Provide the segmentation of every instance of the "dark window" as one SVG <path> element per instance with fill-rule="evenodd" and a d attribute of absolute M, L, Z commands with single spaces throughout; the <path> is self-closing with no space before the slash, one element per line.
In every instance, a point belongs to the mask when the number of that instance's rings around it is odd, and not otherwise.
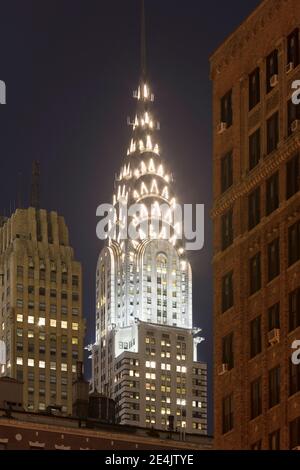
<path fill-rule="evenodd" d="M 300 220 L 294 224 L 289 228 L 288 233 L 288 258 L 289 266 L 291 265 L 300 259 Z"/>
<path fill-rule="evenodd" d="M 257 379 L 251 383 L 251 419 L 253 419 L 260 415 L 262 411 L 262 404 L 261 383 L 261 378 Z"/>
<path fill-rule="evenodd" d="M 290 449 L 292 449 L 298 446 L 300 446 L 300 416 L 290 422 L 290 430 L 289 428 L 290 434 Z"/>
<path fill-rule="evenodd" d="M 250 110 L 259 103 L 260 99 L 260 73 L 259 68 L 256 68 L 249 76 L 249 110 Z"/>
<path fill-rule="evenodd" d="M 266 62 L 266 92 L 268 93 L 274 88 L 271 84 L 271 78 L 276 75 L 278 75 L 278 52 L 279 51 L 275 50 L 267 57 Z"/>
<path fill-rule="evenodd" d="M 276 405 L 280 402 L 280 367 L 278 366 L 274 368 L 272 368 L 269 372 L 269 408 L 271 408 Z"/>
<path fill-rule="evenodd" d="M 279 139 L 279 135 L 278 116 L 278 112 L 275 112 L 267 121 L 267 152 L 268 154 L 272 152 L 273 150 L 277 149 L 277 147 Z"/>
<path fill-rule="evenodd" d="M 251 450 L 261 450 L 262 445 L 262 441 L 260 440 L 257 441 L 253 444 L 251 446 Z"/>
<path fill-rule="evenodd" d="M 288 37 L 287 40 L 287 64 L 292 63 L 295 68 L 299 63 L 299 31 L 297 27 Z"/>
<path fill-rule="evenodd" d="M 222 97 L 221 102 L 221 122 L 225 122 L 229 128 L 232 124 L 232 92 L 231 90 L 228 92 Z"/>
<path fill-rule="evenodd" d="M 275 174 L 274 174 L 267 180 L 266 185 L 266 215 L 268 215 L 278 208 L 279 204 L 279 176 L 277 171 Z"/>
<path fill-rule="evenodd" d="M 222 312 L 224 312 L 233 306 L 233 272 L 231 272 L 222 277 Z"/>
<path fill-rule="evenodd" d="M 233 175 L 232 156 L 232 152 L 230 152 L 221 158 L 221 189 L 222 193 L 232 186 L 233 182 Z"/>
<path fill-rule="evenodd" d="M 262 347 L 261 334 L 261 316 L 259 316 L 250 322 L 250 357 L 252 358 L 254 357 L 261 352 Z"/>
<path fill-rule="evenodd" d="M 233 341 L 233 333 L 231 333 L 222 338 L 222 363 L 228 365 L 228 370 L 231 370 L 234 366 L 234 362 Z"/>
<path fill-rule="evenodd" d="M 260 221 L 260 187 L 257 187 L 253 192 L 249 194 L 248 199 L 248 229 L 250 230 L 256 226 Z"/>
<path fill-rule="evenodd" d="M 279 429 L 269 434 L 269 450 L 280 450 L 280 431 Z"/>
<path fill-rule="evenodd" d="M 233 217 L 233 211 L 232 209 L 227 212 L 227 213 L 223 215 L 221 221 L 222 219 L 222 250 L 224 250 L 228 247 L 233 243 L 233 225 L 232 221 Z"/>
<path fill-rule="evenodd" d="M 227 433 L 228 432 L 232 429 L 233 429 L 233 396 L 232 394 L 227 396 L 223 399 L 222 407 L 222 411 L 223 423 L 222 421 L 223 427 L 222 425 L 223 430 L 223 434 Z"/>
<path fill-rule="evenodd" d="M 298 364 L 293 364 L 292 361 L 289 361 L 290 366 L 289 375 L 289 381 L 290 385 L 289 394 L 290 396 L 300 391 L 300 365 Z"/>
<path fill-rule="evenodd" d="M 270 281 L 280 274 L 280 267 L 279 246 L 279 240 L 277 237 L 277 239 L 268 244 L 268 281 Z"/>
<path fill-rule="evenodd" d="M 268 331 L 270 331 L 276 328 L 280 328 L 280 303 L 278 302 L 270 307 L 268 310 Z"/>
<path fill-rule="evenodd" d="M 300 288 L 295 289 L 297 290 L 292 291 L 289 295 L 289 331 L 291 331 L 295 329 L 300 326 Z"/>
<path fill-rule="evenodd" d="M 261 288 L 261 280 L 260 253 L 257 253 L 255 256 L 250 259 L 250 295 L 251 295 L 256 292 Z"/>
<path fill-rule="evenodd" d="M 288 199 L 298 192 L 300 188 L 300 161 L 299 154 L 297 154 L 287 162 L 286 167 L 286 198 Z"/>
<path fill-rule="evenodd" d="M 289 100 L 287 105 L 288 107 L 288 111 L 287 116 L 288 120 L 287 123 L 288 129 L 288 133 L 289 137 L 293 132 L 292 125 L 293 121 L 300 120 L 300 106 L 293 103 L 292 100 Z"/>
<path fill-rule="evenodd" d="M 249 168 L 250 170 L 255 167 L 258 163 L 260 159 L 261 155 L 260 133 L 260 128 L 253 133 L 249 136 Z"/>

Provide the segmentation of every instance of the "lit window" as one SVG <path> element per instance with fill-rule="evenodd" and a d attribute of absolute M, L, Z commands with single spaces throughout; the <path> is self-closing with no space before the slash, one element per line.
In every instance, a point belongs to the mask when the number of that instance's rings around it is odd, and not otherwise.
<path fill-rule="evenodd" d="M 33 324 L 34 322 L 34 316 L 28 316 L 28 322 L 29 324 Z"/>
<path fill-rule="evenodd" d="M 34 336 L 34 331 L 32 330 L 28 330 L 28 338 L 33 338 Z"/>
<path fill-rule="evenodd" d="M 73 322 L 72 325 L 72 329 L 77 331 L 78 329 L 78 323 L 77 322 Z"/>
<path fill-rule="evenodd" d="M 56 370 L 56 363 L 54 362 L 50 362 L 50 369 L 52 370 Z"/>
<path fill-rule="evenodd" d="M 45 318 L 44 317 L 40 317 L 38 321 L 38 326 L 45 326 Z"/>
<path fill-rule="evenodd" d="M 78 345 L 78 338 L 76 337 L 72 337 L 72 344 L 74 345 Z"/>
<path fill-rule="evenodd" d="M 17 357 L 16 361 L 17 365 L 23 365 L 23 358 L 21 357 Z"/>
<path fill-rule="evenodd" d="M 130 376 L 134 376 L 134 371 L 132 370 L 130 370 L 129 373 Z"/>
<path fill-rule="evenodd" d="M 23 315 L 21 314 L 17 314 L 17 322 L 23 322 Z"/>
<path fill-rule="evenodd" d="M 66 363 L 62 363 L 61 366 L 61 371 L 67 371 L 67 364 Z"/>
<path fill-rule="evenodd" d="M 45 368 L 45 361 L 39 361 L 39 368 Z"/>
<path fill-rule="evenodd" d="M 72 373 L 76 373 L 76 365 L 72 365 Z"/>
<path fill-rule="evenodd" d="M 34 365 L 34 359 L 29 358 L 28 361 L 28 366 L 33 367 Z"/>
<path fill-rule="evenodd" d="M 61 328 L 66 329 L 67 329 L 67 321 L 61 321 Z"/>
<path fill-rule="evenodd" d="M 166 409 L 165 408 L 161 408 L 161 414 L 164 415 L 166 414 Z"/>
<path fill-rule="evenodd" d="M 56 327 L 56 320 L 54 319 L 50 319 L 50 326 L 52 327 Z"/>

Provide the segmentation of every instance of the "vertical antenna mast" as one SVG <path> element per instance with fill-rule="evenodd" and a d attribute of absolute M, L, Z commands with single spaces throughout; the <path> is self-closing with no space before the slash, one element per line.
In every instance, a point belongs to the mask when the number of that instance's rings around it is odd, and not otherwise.
<path fill-rule="evenodd" d="M 33 162 L 32 171 L 31 191 L 30 194 L 30 206 L 39 209 L 40 205 L 40 168 L 38 160 Z"/>
<path fill-rule="evenodd" d="M 141 76 L 142 80 L 146 81 L 146 72 L 147 74 L 146 65 L 146 32 L 145 11 L 145 1 L 141 0 Z"/>

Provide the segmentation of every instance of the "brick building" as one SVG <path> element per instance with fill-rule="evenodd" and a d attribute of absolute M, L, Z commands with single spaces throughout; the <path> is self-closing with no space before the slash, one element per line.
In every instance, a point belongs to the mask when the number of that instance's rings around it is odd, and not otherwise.
<path fill-rule="evenodd" d="M 291 363 L 292 342 L 300 337 L 300 165 L 299 157 L 300 139 L 300 106 L 292 103 L 292 82 L 300 79 L 299 50 L 300 0 L 265 0 L 211 56 L 211 77 L 213 84 L 213 180 L 214 202 L 212 213 L 214 228 L 214 327 L 215 349 L 214 353 L 215 429 L 215 447 L 227 449 L 292 449 L 300 446 L 300 367 Z"/>

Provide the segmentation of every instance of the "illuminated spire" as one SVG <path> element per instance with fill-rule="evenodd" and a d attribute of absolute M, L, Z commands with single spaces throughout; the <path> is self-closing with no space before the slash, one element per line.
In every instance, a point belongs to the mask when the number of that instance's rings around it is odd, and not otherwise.
<path fill-rule="evenodd" d="M 146 75 L 147 71 L 146 66 L 146 34 L 145 13 L 145 4 L 144 0 L 141 0 L 141 78 L 143 82 L 146 82 Z"/>

